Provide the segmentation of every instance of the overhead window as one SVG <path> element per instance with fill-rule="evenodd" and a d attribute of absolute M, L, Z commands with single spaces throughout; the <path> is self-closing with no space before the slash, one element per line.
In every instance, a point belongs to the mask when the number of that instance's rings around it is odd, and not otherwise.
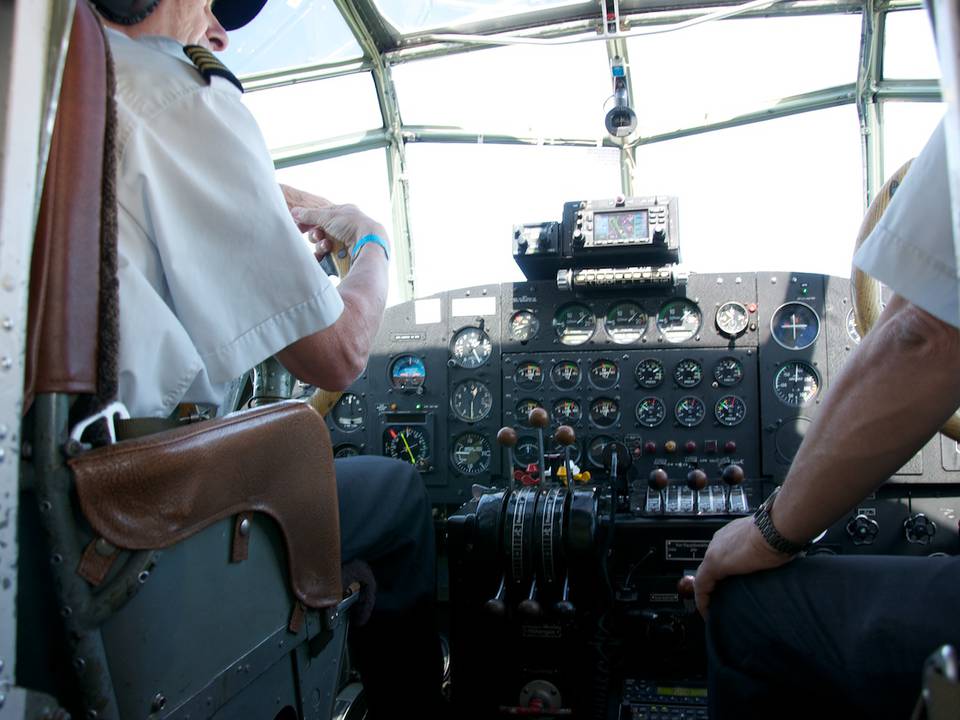
<path fill-rule="evenodd" d="M 472 145 L 409 144 L 407 148 L 411 201 L 411 220 L 417 296 L 424 296 L 446 289 L 524 279 L 512 258 L 512 230 L 515 224 L 561 220 L 564 201 L 614 196 L 620 192 L 619 152 L 614 149 Z"/>
<path fill-rule="evenodd" d="M 583 4 L 577 0 L 484 0 L 463 2 L 462 0 L 375 0 L 376 6 L 391 24 L 403 33 L 413 33 L 432 28 L 449 27 L 511 16 L 546 9 Z"/>
<path fill-rule="evenodd" d="M 884 43 L 883 76 L 887 79 L 939 79 L 941 75 L 929 16 L 925 10 L 887 12 L 885 23 Z"/>
<path fill-rule="evenodd" d="M 751 111 L 774 106 L 791 96 L 855 82 L 857 76 L 861 23 L 859 15 L 825 15 L 817 16 L 729 20 L 704 24 L 680 31 L 632 38 L 628 42 L 630 65 L 640 134 L 655 135 L 682 128 L 714 123 Z"/>
<path fill-rule="evenodd" d="M 328 0 L 275 0 L 266 4 L 258 16 L 245 27 L 229 33 L 229 46 L 220 58 L 237 76 L 249 75 L 360 58 L 363 52 L 334 3 Z"/>

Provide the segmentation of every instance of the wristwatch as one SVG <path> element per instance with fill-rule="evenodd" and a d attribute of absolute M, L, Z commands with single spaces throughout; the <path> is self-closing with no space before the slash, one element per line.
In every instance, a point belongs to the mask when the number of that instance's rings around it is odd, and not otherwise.
<path fill-rule="evenodd" d="M 808 547 L 809 543 L 800 544 L 789 540 L 782 536 L 775 527 L 769 512 L 781 489 L 779 485 L 755 511 L 753 518 L 755 524 L 770 547 L 778 552 L 789 555 L 795 555 L 803 551 Z"/>

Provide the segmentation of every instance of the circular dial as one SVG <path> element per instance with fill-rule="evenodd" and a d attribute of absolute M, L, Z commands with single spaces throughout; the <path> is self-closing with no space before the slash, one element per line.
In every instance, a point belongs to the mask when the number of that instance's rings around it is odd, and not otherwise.
<path fill-rule="evenodd" d="M 702 321 L 702 315 L 698 307 L 691 301 L 684 299 L 680 299 L 669 302 L 662 306 L 657 317 L 657 325 L 664 338 L 671 343 L 681 343 L 694 337 L 700 329 Z"/>
<path fill-rule="evenodd" d="M 571 454 L 571 463 L 579 465 L 581 456 L 581 449 L 579 444 L 575 443 L 570 446 Z M 562 461 L 564 455 L 564 446 L 556 442 L 552 442 L 549 451 L 550 454 L 559 455 Z"/>
<path fill-rule="evenodd" d="M 362 427 L 364 422 L 365 411 L 363 403 L 360 397 L 352 393 L 344 393 L 331 411 L 332 418 L 337 427 L 346 432 L 352 432 Z"/>
<path fill-rule="evenodd" d="M 698 361 L 691 359 L 684 359 L 679 362 L 674 371 L 674 380 L 680 387 L 689 389 L 698 386 L 702 380 L 702 366 Z"/>
<path fill-rule="evenodd" d="M 675 416 L 677 421 L 682 425 L 686 427 L 693 427 L 698 425 L 705 419 L 706 409 L 703 402 L 698 398 L 694 396 L 687 396 L 680 399 L 676 405 L 675 410 Z"/>
<path fill-rule="evenodd" d="M 488 416 L 492 408 L 493 396 L 485 384 L 475 380 L 468 380 L 457 385 L 451 398 L 451 407 L 455 415 L 463 421 L 472 423 L 482 420 Z"/>
<path fill-rule="evenodd" d="M 559 424 L 573 424 L 580 421 L 582 414 L 582 409 L 578 401 L 568 398 L 564 398 L 556 401 L 553 405 L 552 412 L 553 419 Z"/>
<path fill-rule="evenodd" d="M 720 385 L 726 387 L 731 387 L 738 384 L 742 381 L 744 372 L 742 364 L 738 359 L 731 357 L 720 359 L 714 368 L 713 374 L 716 382 Z"/>
<path fill-rule="evenodd" d="M 791 302 L 782 306 L 776 311 L 771 319 L 771 329 L 774 340 L 786 349 L 799 350 L 810 347 L 818 338 L 820 331 L 820 319 L 814 309 L 805 303 Z"/>
<path fill-rule="evenodd" d="M 555 364 L 551 370 L 551 379 L 555 386 L 562 390 L 568 390 L 574 388 L 580 383 L 581 377 L 581 370 L 578 364 L 572 361 L 562 361 Z"/>
<path fill-rule="evenodd" d="M 846 328 L 848 335 L 854 343 L 859 344 L 861 341 L 861 337 L 856 324 L 855 314 L 853 309 L 851 309 L 848 314 L 846 320 Z"/>
<path fill-rule="evenodd" d="M 426 378 L 426 372 L 424 363 L 422 359 L 413 355 L 404 355 L 395 359 L 390 368 L 390 379 L 392 387 L 399 390 L 410 390 L 419 388 L 423 386 Z"/>
<path fill-rule="evenodd" d="M 518 424 L 529 428 L 528 416 L 532 410 L 541 406 L 539 402 L 533 399 L 521 399 L 516 406 L 516 419 Z"/>
<path fill-rule="evenodd" d="M 589 372 L 590 380 L 594 387 L 602 390 L 609 389 L 615 386 L 619 380 L 619 370 L 618 365 L 614 361 L 606 359 L 600 359 L 592 362 Z"/>
<path fill-rule="evenodd" d="M 540 386 L 543 380 L 543 370 L 539 364 L 531 361 L 519 364 L 514 374 L 514 379 L 517 385 L 524 389 L 534 389 Z"/>
<path fill-rule="evenodd" d="M 728 395 L 721 398 L 717 403 L 715 407 L 715 417 L 722 425 L 730 427 L 740 424 L 744 419 L 746 415 L 746 404 L 744 400 L 734 395 Z"/>
<path fill-rule="evenodd" d="M 524 468 L 531 464 L 537 463 L 539 459 L 539 449 L 537 439 L 530 436 L 521 436 L 518 440 L 514 452 L 514 460 L 517 465 Z"/>
<path fill-rule="evenodd" d="M 658 387 L 663 383 L 664 377 L 664 367 L 660 361 L 652 358 L 640 361 L 635 370 L 635 376 L 638 383 L 641 387 L 648 389 L 653 389 Z"/>
<path fill-rule="evenodd" d="M 334 458 L 340 459 L 359 456 L 361 453 L 360 448 L 352 444 L 342 444 L 334 447 Z"/>
<path fill-rule="evenodd" d="M 488 439 L 479 433 L 467 432 L 459 436 L 454 440 L 451 455 L 452 461 L 455 468 L 461 474 L 471 476 L 482 474 L 489 470 L 491 462 L 491 448 Z"/>
<path fill-rule="evenodd" d="M 590 340 L 595 332 L 596 320 L 594 313 L 589 307 L 580 303 L 570 303 L 560 308 L 553 319 L 553 326 L 559 340 L 563 345 L 574 346 L 583 344 Z"/>
<path fill-rule="evenodd" d="M 511 338 L 520 342 L 527 342 L 537 336 L 540 326 L 537 316 L 531 310 L 521 310 L 514 313 L 509 320 L 509 330 Z"/>
<path fill-rule="evenodd" d="M 604 327 L 611 340 L 618 344 L 627 344 L 636 342 L 643 336 L 647 327 L 648 316 L 638 304 L 631 302 L 621 302 L 612 306 L 607 313 L 604 320 Z"/>
<path fill-rule="evenodd" d="M 597 467 L 604 467 L 602 456 L 603 451 L 607 444 L 614 441 L 610 436 L 597 436 L 590 441 L 587 451 L 587 456 L 590 463 Z"/>
<path fill-rule="evenodd" d="M 604 428 L 614 425 L 620 419 L 620 408 L 619 404 L 616 400 L 609 398 L 598 398 L 590 404 L 590 419 L 596 426 Z"/>
<path fill-rule="evenodd" d="M 715 319 L 717 327 L 722 334 L 732 338 L 738 336 L 744 332 L 748 325 L 748 312 L 746 307 L 742 303 L 730 301 L 721 305 L 717 310 Z"/>
<path fill-rule="evenodd" d="M 653 397 L 647 397 L 640 401 L 636 408 L 636 416 L 639 423 L 644 426 L 650 428 L 659 426 L 664 420 L 666 416 L 666 409 L 663 403 L 659 398 Z"/>
<path fill-rule="evenodd" d="M 410 426 L 395 426 L 386 428 L 384 435 L 384 455 L 416 465 L 423 464 L 429 457 L 430 448 L 426 433 L 423 429 Z"/>
<path fill-rule="evenodd" d="M 807 404 L 813 400 L 819 392 L 820 386 L 820 379 L 816 370 L 805 362 L 794 361 L 786 364 L 777 372 L 774 382 L 775 393 L 779 400 L 785 404 L 794 407 L 799 407 Z"/>
<path fill-rule="evenodd" d="M 482 329 L 475 327 L 466 327 L 457 332 L 453 339 L 452 354 L 455 363 L 463 368 L 472 369 L 482 366 L 489 360 L 492 352 L 492 346 L 489 336 Z"/>

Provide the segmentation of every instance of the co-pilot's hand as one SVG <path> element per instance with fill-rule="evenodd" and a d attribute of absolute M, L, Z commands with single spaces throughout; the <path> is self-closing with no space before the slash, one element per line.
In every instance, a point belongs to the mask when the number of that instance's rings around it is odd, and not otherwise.
<path fill-rule="evenodd" d="M 695 581 L 696 606 L 701 615 L 706 618 L 711 595 L 719 581 L 730 576 L 747 574 L 780 566 L 790 561 L 794 557 L 775 551 L 765 540 L 751 517 L 742 517 L 726 525 L 715 534 L 708 547 L 703 561 L 697 570 Z"/>
<path fill-rule="evenodd" d="M 291 214 L 300 227 L 309 231 L 308 238 L 317 245 L 315 253 L 319 259 L 342 244 L 352 254 L 353 246 L 362 238 L 368 235 L 375 235 L 387 242 L 387 234 L 383 226 L 370 218 L 353 205 L 330 205 L 323 207 L 291 207 Z"/>

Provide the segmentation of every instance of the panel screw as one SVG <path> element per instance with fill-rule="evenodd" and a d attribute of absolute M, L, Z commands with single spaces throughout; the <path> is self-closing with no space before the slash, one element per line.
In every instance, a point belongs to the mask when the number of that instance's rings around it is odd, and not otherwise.
<path fill-rule="evenodd" d="M 39 505 L 41 512 L 49 512 L 52 508 L 52 504 L 47 500 L 43 500 Z"/>
<path fill-rule="evenodd" d="M 79 657 L 74 660 L 74 665 L 75 669 L 79 672 L 83 671 L 85 667 L 85 659 Z"/>
<path fill-rule="evenodd" d="M 249 535 L 251 526 L 249 518 L 244 518 L 241 522 L 239 528 L 239 534 L 245 537 Z"/>
<path fill-rule="evenodd" d="M 158 693 L 154 698 L 152 702 L 151 709 L 152 712 L 158 712 L 163 710 L 166 704 L 166 698 L 161 694 L 163 693 Z"/>
<path fill-rule="evenodd" d="M 5 331 L 10 331 L 14 328 L 14 324 L 11 318 L 5 317 L 2 322 L 2 326 Z"/>
<path fill-rule="evenodd" d="M 96 720 L 100 717 L 99 716 L 98 712 L 95 710 L 88 710 L 86 714 L 88 720 Z"/>
<path fill-rule="evenodd" d="M 148 579 L 150 575 L 149 571 L 144 570 L 138 576 L 138 582 L 143 585 Z"/>
<path fill-rule="evenodd" d="M 5 371 L 9 371 L 13 366 L 13 359 L 8 356 L 4 356 L 0 362 L 0 367 Z"/>
<path fill-rule="evenodd" d="M 7 436 L 9 431 L 7 426 L 5 425 L 0 425 L 0 440 L 4 440 Z"/>

